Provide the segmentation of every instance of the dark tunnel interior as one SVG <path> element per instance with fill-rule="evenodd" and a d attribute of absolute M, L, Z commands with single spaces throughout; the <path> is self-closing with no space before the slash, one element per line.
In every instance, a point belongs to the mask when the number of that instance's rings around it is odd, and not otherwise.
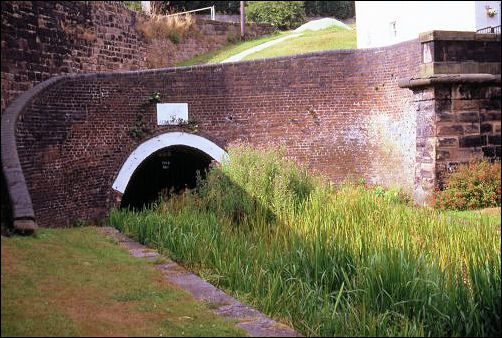
<path fill-rule="evenodd" d="M 183 146 L 172 146 L 160 150 L 154 153 L 144 160 L 131 177 L 121 201 L 121 208 L 129 208 L 138 210 L 148 206 L 162 195 L 183 192 L 186 188 L 191 189 L 195 188 L 197 179 L 197 171 L 204 178 L 212 159 L 205 153 L 194 148 Z"/>

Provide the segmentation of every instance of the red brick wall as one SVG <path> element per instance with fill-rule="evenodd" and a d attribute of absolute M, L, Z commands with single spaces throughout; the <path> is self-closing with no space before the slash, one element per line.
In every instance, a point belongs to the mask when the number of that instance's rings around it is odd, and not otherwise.
<path fill-rule="evenodd" d="M 342 50 L 247 62 L 117 74 L 85 75 L 64 79 L 38 96 L 19 118 L 17 137 L 20 159 L 32 199 L 38 223 L 43 226 L 69 226 L 75 219 L 97 218 L 103 216 L 114 202 L 112 184 L 122 164 L 139 143 L 129 136 L 129 130 L 134 125 L 138 112 L 153 92 L 161 92 L 163 102 L 188 102 L 189 117 L 199 121 L 199 135 L 207 138 L 224 148 L 234 141 L 245 141 L 257 146 L 286 144 L 287 155 L 308 166 L 311 171 L 320 171 L 337 182 L 350 175 L 355 179 L 363 177 L 369 182 L 402 186 L 410 192 L 413 188 L 416 141 L 416 110 L 412 101 L 413 91 L 397 87 L 397 78 L 417 75 L 420 59 L 419 44 L 415 40 L 386 48 L 366 50 Z M 153 105 L 147 109 L 147 124 L 153 128 L 153 135 L 180 129 L 172 126 L 156 127 L 156 116 Z"/>
<path fill-rule="evenodd" d="M 175 44 L 168 39 L 149 39 L 142 36 L 136 29 L 138 21 L 143 16 L 126 8 L 121 2 L 115 1 L 2 1 L 1 52 L 1 105 L 2 111 L 19 95 L 39 82 L 58 74 L 121 70 L 131 70 L 167 67 L 192 57 L 221 47 L 229 43 L 229 38 L 239 36 L 240 29 L 238 24 L 199 20 L 196 24 L 196 30 L 189 36 L 183 37 L 179 43 Z M 270 33 L 273 28 L 269 25 L 248 24 L 246 29 L 249 38 Z"/>

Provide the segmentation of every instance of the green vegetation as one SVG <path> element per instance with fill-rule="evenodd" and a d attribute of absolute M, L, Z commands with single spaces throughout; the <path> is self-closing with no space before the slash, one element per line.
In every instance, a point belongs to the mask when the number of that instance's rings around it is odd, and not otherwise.
<path fill-rule="evenodd" d="M 78 229 L 38 230 L 36 236 L 1 238 L 1 336 L 219 336 L 242 336 L 244 332 L 234 329 L 235 323 L 225 321 L 211 313 L 207 307 L 197 302 L 186 293 L 163 282 L 161 272 L 150 262 L 135 258 L 115 243 L 92 228 L 76 228 Z"/>
<path fill-rule="evenodd" d="M 305 11 L 307 15 L 322 16 L 332 16 L 338 19 L 344 19 L 352 17 L 355 15 L 355 1 L 305 1 Z"/>
<path fill-rule="evenodd" d="M 213 6 L 214 4 L 216 12 L 230 14 L 240 14 L 240 1 L 163 1 L 160 7 L 160 11 L 164 14 L 169 13 L 186 11 Z M 342 19 L 352 17 L 355 15 L 354 1 L 302 1 L 304 3 L 306 15 L 334 16 L 335 18 Z M 124 1 L 130 3 L 140 3 L 140 1 Z"/>
<path fill-rule="evenodd" d="M 399 191 L 388 193 L 381 188 L 347 183 L 336 188 L 321 178 L 309 176 L 305 169 L 283 160 L 277 150 L 258 151 L 245 147 L 236 147 L 229 150 L 230 161 L 208 172 L 206 181 L 199 182 L 197 190 L 159 203 L 150 210 L 139 212 L 116 210 L 110 214 L 110 224 L 147 244 L 172 253 L 174 258 L 195 270 L 202 276 L 269 315 L 282 320 L 308 335 L 383 336 L 498 336 L 501 329 L 501 277 L 500 236 L 490 218 L 482 216 L 466 225 L 463 219 L 431 209 L 415 207 L 398 198 Z"/>
<path fill-rule="evenodd" d="M 335 27 L 331 27 L 323 30 L 315 31 L 305 31 L 300 36 L 289 39 L 247 56 L 243 60 L 248 60 L 268 57 L 283 56 L 302 53 L 334 49 L 349 49 L 356 48 L 356 33 L 355 29 L 350 31 Z M 218 63 L 230 57 L 248 49 L 266 42 L 294 33 L 294 31 L 287 31 L 285 32 L 278 32 L 273 35 L 245 41 L 233 45 L 229 45 L 218 50 L 207 53 L 177 64 L 177 66 L 186 66 L 200 64 L 207 64 Z"/>
<path fill-rule="evenodd" d="M 300 36 L 286 40 L 245 57 L 244 60 L 266 58 L 319 51 L 337 49 L 352 49 L 356 48 L 356 30 L 348 30 L 336 27 L 332 27 L 323 30 L 315 31 L 307 31 Z"/>
<path fill-rule="evenodd" d="M 280 37 L 285 35 L 290 34 L 290 32 L 284 33 L 286 32 L 278 33 L 278 32 L 271 35 L 254 39 L 250 39 L 233 45 L 228 45 L 218 50 L 203 54 L 188 60 L 179 63 L 175 66 L 187 66 L 201 64 L 209 64 L 218 63 L 234 55 L 253 47 L 269 41 L 274 40 Z"/>
<path fill-rule="evenodd" d="M 306 21 L 304 1 L 248 1 L 246 4 L 245 14 L 248 21 L 263 23 L 269 23 L 281 30 L 293 29 L 298 27 Z"/>
<path fill-rule="evenodd" d="M 126 7 L 133 11 L 142 12 L 142 10 L 141 1 L 122 1 Z"/>
<path fill-rule="evenodd" d="M 465 224 L 475 224 L 484 221 L 485 218 L 488 222 L 492 224 L 496 224 L 500 225 L 501 221 L 501 208 L 500 207 L 496 208 L 489 208 L 481 210 L 448 211 L 443 214 L 453 217 L 455 217 L 466 220 Z"/>
<path fill-rule="evenodd" d="M 438 207 L 446 209 L 458 210 L 475 209 L 490 207 L 501 207 L 501 162 L 491 163 L 487 161 L 476 161 L 470 163 L 461 165 L 452 173 L 446 175 L 444 189 L 435 193 L 435 202 Z"/>
<path fill-rule="evenodd" d="M 160 10 L 162 14 L 174 13 L 199 9 L 214 6 L 217 13 L 234 14 L 240 14 L 240 1 L 163 1 L 162 5 L 160 6 Z M 205 14 L 210 12 L 201 12 Z"/>

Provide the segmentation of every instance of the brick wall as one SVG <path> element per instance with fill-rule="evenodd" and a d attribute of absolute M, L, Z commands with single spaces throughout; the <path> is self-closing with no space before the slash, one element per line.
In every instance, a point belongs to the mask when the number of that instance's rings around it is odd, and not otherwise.
<path fill-rule="evenodd" d="M 168 39 L 148 39 L 136 30 L 139 19 L 145 16 L 129 10 L 119 1 L 2 1 L 1 52 L 1 111 L 20 94 L 39 82 L 56 75 L 70 73 L 84 73 L 117 70 L 132 70 L 172 66 L 176 63 L 218 48 L 229 43 L 229 39 L 240 36 L 239 24 L 198 20 L 195 32 L 184 38 L 177 45 Z M 272 27 L 268 25 L 247 24 L 248 37 L 253 37 L 271 33 Z"/>
<path fill-rule="evenodd" d="M 140 140 L 133 140 L 128 134 L 144 104 L 153 92 L 161 92 L 163 102 L 188 102 L 189 117 L 199 121 L 199 134 L 224 148 L 233 142 L 244 141 L 256 146 L 285 145 L 289 156 L 306 165 L 313 172 L 320 172 L 338 182 L 349 176 L 369 182 L 400 186 L 409 191 L 413 189 L 416 142 L 416 112 L 411 91 L 397 87 L 397 78 L 419 73 L 420 49 L 416 40 L 386 48 L 367 50 L 341 50 L 256 61 L 138 72 L 91 75 L 64 78 L 35 97 L 19 118 L 16 135 L 21 164 L 33 202 L 37 222 L 43 226 L 69 226 L 77 218 L 101 218 L 115 202 L 112 184 L 122 164 L 139 143 L 154 135 L 180 129 L 172 126 L 157 127 L 154 106 L 147 107 L 146 122 L 154 132 Z"/>

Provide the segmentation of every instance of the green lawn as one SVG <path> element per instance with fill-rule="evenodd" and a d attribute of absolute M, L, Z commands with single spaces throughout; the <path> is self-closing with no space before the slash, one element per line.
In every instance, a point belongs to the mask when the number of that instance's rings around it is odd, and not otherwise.
<path fill-rule="evenodd" d="M 154 268 L 154 263 L 134 257 L 94 228 L 55 229 L 40 229 L 33 237 L 2 237 L 1 244 L 1 336 L 226 336 L 243 335 L 243 331 L 235 330 L 235 323 L 214 316 L 205 305 L 195 301 L 192 296 L 163 281 L 161 273 Z"/>
<path fill-rule="evenodd" d="M 356 29 L 351 30 L 351 31 L 335 27 L 332 27 L 327 29 L 316 31 L 307 31 L 300 36 L 286 40 L 282 42 L 247 56 L 243 60 L 248 60 L 266 58 L 319 51 L 337 49 L 352 49 L 356 48 Z"/>
<path fill-rule="evenodd" d="M 333 49 L 349 49 L 356 48 L 356 32 L 354 24 L 351 31 L 335 27 L 317 31 L 305 31 L 300 36 L 289 39 L 243 58 L 246 60 L 273 57 Z M 269 41 L 277 39 L 284 36 L 294 34 L 294 31 L 277 32 L 272 35 L 250 40 L 236 44 L 226 46 L 221 49 L 204 54 L 178 64 L 175 66 L 184 66 L 200 64 L 207 64 L 218 63 L 230 57 L 250 48 Z"/>

